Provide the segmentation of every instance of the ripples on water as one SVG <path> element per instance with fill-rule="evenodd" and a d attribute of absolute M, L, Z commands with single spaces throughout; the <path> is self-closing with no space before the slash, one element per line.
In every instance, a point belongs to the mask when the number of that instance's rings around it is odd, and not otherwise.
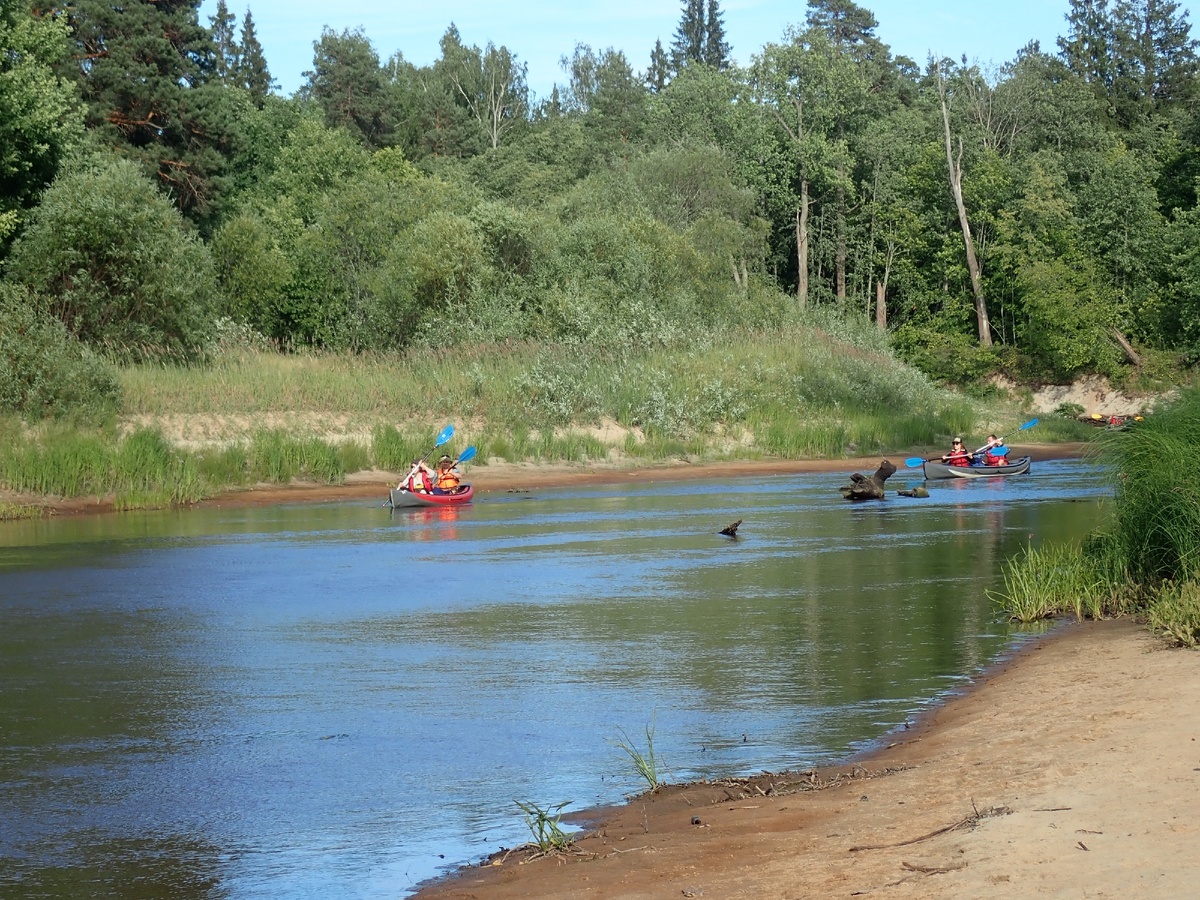
<path fill-rule="evenodd" d="M 1069 461 L 1036 464 L 1030 477 L 931 485 L 931 498 L 851 505 L 836 493 L 845 475 L 779 476 L 712 482 L 654 482 L 481 496 L 470 508 L 389 513 L 373 502 L 193 511 L 0 523 L 0 894 L 25 898 L 141 893 L 191 897 L 398 897 L 442 869 L 530 839 L 513 800 L 581 807 L 618 800 L 640 788 L 632 764 L 610 743 L 625 734 L 638 746 L 653 723 L 656 752 L 673 780 L 809 766 L 857 752 L 995 659 L 1015 638 L 987 601 L 1005 558 L 1028 541 L 1079 536 L 1095 525 L 1104 486 L 1095 469 Z M 736 517 L 745 521 L 733 542 L 715 533 Z"/>

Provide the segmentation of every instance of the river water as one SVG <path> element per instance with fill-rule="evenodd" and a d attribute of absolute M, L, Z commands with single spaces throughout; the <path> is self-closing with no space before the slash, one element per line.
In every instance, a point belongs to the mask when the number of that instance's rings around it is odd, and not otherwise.
<path fill-rule="evenodd" d="M 1095 526 L 1107 491 L 1098 471 L 1078 461 L 1057 461 L 1008 481 L 931 483 L 931 498 L 850 505 L 836 491 L 845 476 L 825 474 L 744 478 L 721 483 L 658 481 L 483 495 L 463 510 L 391 512 L 372 502 L 171 511 L 0 524 L 0 897 L 404 897 L 423 879 L 531 839 L 515 800 L 576 810 L 621 799 L 645 786 L 615 741 L 646 750 L 648 728 L 665 777 L 675 781 L 811 766 L 855 754 L 971 678 L 1022 638 L 995 614 L 986 592 L 999 586 L 1001 561 L 1029 542 L 1081 535 Z M 715 533 L 738 517 L 744 521 L 735 541 Z"/>

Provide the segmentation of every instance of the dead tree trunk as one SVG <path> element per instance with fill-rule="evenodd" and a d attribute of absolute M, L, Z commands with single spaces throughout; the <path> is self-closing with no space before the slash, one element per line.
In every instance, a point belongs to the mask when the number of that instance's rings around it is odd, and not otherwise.
<path fill-rule="evenodd" d="M 800 203 L 796 213 L 796 234 L 798 269 L 797 294 L 799 309 L 806 309 L 809 285 L 809 274 L 808 267 L 809 245 L 808 223 L 810 202 L 808 180 L 802 178 Z"/>
<path fill-rule="evenodd" d="M 967 261 L 975 304 L 980 345 L 988 348 L 993 344 L 989 320 L 985 303 L 980 268 L 975 252 L 974 243 L 962 193 L 962 144 L 960 139 L 958 157 L 954 158 L 945 85 L 938 67 L 938 85 L 944 129 L 944 140 L 949 172 L 950 185 L 956 205 L 960 226 L 963 236 Z"/>
<path fill-rule="evenodd" d="M 857 501 L 862 500 L 881 500 L 885 498 L 884 485 L 885 481 L 897 470 L 895 465 L 884 459 L 874 474 L 868 478 L 859 473 L 851 474 L 851 483 L 839 489 L 845 499 Z"/>
<path fill-rule="evenodd" d="M 1136 367 L 1140 367 L 1141 362 L 1140 357 L 1129 342 L 1117 327 L 1113 327 L 1112 330 L 1115 340 L 1124 353 L 1131 364 Z"/>

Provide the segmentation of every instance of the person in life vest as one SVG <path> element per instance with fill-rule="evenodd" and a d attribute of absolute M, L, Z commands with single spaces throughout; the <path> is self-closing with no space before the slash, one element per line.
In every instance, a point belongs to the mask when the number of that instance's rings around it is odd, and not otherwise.
<path fill-rule="evenodd" d="M 460 475 L 452 459 L 448 456 L 443 456 L 439 461 L 437 468 L 436 487 L 439 491 L 446 493 L 453 493 L 458 490 L 460 483 Z"/>
<path fill-rule="evenodd" d="M 1007 459 L 1008 449 L 1004 444 L 1003 440 L 994 434 L 989 434 L 987 442 L 983 448 L 985 464 L 991 466 L 1007 465 L 1008 461 Z"/>
<path fill-rule="evenodd" d="M 948 465 L 965 467 L 970 465 L 970 457 L 964 448 L 962 437 L 957 437 L 953 440 L 951 452 L 941 457 L 942 461 Z"/>
<path fill-rule="evenodd" d="M 432 491 L 435 481 L 435 472 L 425 464 L 423 460 L 415 460 L 412 464 L 409 475 L 399 486 L 412 492 L 420 492 L 427 493 Z"/>

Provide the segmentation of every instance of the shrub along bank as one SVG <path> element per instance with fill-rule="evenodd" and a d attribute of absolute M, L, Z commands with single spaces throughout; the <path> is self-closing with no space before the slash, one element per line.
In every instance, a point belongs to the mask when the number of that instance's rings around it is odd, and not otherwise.
<path fill-rule="evenodd" d="M 1146 619 L 1152 628 L 1178 644 L 1195 647 L 1200 643 L 1200 471 L 1195 464 L 1200 451 L 1200 385 L 1184 390 L 1174 402 L 1128 430 L 1104 434 L 1097 455 L 1115 482 L 1108 523 L 1078 546 L 1060 544 L 1030 549 L 1009 563 L 1005 575 L 1005 588 L 997 599 L 1013 618 L 1026 622 L 1066 613 L 1093 618 L 1133 615 Z"/>

